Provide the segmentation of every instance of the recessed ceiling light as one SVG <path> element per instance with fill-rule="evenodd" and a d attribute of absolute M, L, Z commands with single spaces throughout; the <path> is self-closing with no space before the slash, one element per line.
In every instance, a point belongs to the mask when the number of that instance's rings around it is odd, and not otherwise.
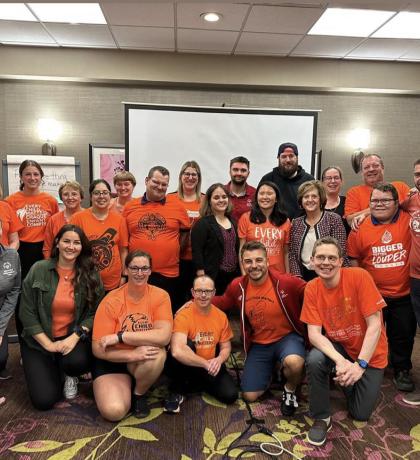
<path fill-rule="evenodd" d="M 42 22 L 78 23 L 79 24 L 107 24 L 99 4 L 95 3 L 29 3 L 28 5 Z"/>
<path fill-rule="evenodd" d="M 392 16 L 396 13 L 395 12 L 387 11 L 352 9 L 332 8 L 328 8 L 307 34 L 312 35 L 348 36 L 355 37 L 367 37 Z"/>
<path fill-rule="evenodd" d="M 36 21 L 36 19 L 26 6 L 22 3 L 0 3 L 0 20 L 8 20 L 29 21 Z"/>
<path fill-rule="evenodd" d="M 420 39 L 420 13 L 408 12 L 399 13 L 387 23 L 383 27 L 373 34 L 373 37 L 388 38 L 395 38 L 416 39 Z"/>
<path fill-rule="evenodd" d="M 222 15 L 218 13 L 214 12 L 206 12 L 208 13 L 203 13 L 199 16 L 202 18 L 206 21 L 209 22 L 217 22 L 221 19 Z"/>

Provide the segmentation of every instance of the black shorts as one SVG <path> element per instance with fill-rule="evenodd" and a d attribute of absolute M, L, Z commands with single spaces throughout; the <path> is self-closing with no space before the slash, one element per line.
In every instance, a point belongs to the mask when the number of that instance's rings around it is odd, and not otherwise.
<path fill-rule="evenodd" d="M 132 376 L 128 371 L 126 363 L 121 363 L 113 362 L 96 358 L 94 358 L 92 369 L 92 379 L 94 380 L 99 377 L 103 375 L 112 374 L 125 374 Z"/>

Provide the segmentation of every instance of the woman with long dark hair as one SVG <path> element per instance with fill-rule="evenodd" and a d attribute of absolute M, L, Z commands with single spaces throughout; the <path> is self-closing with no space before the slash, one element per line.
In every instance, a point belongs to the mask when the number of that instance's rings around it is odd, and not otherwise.
<path fill-rule="evenodd" d="M 69 399 L 74 398 L 77 394 L 77 376 L 91 371 L 92 355 L 89 337 L 96 309 L 105 292 L 98 273 L 92 261 L 91 246 L 82 229 L 76 225 L 65 224 L 55 238 L 51 258 L 36 262 L 23 282 L 20 309 L 20 317 L 23 327 L 21 350 L 24 371 L 30 397 L 34 407 L 40 410 L 48 410 L 64 396 Z"/>
<path fill-rule="evenodd" d="M 239 275 L 238 258 L 239 242 L 236 225 L 230 216 L 232 205 L 230 198 L 224 187 L 221 183 L 216 183 L 208 187 L 200 209 L 200 218 L 191 229 L 192 257 L 197 276 L 208 275 L 214 280 L 217 294 L 223 294 L 226 287 L 232 279 Z"/>
<path fill-rule="evenodd" d="M 289 272 L 288 253 L 288 249 L 290 226 L 290 222 L 284 210 L 281 196 L 277 185 L 269 181 L 263 181 L 258 186 L 253 201 L 251 210 L 241 216 L 238 226 L 238 233 L 240 240 L 240 249 L 248 241 L 260 241 L 266 248 L 270 267 L 272 267 L 283 273 Z"/>

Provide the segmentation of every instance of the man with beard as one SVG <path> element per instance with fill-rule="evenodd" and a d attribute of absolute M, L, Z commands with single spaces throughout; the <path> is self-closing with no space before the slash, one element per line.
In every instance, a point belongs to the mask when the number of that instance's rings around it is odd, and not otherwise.
<path fill-rule="evenodd" d="M 345 207 L 345 216 L 349 225 L 356 229 L 360 223 L 370 214 L 369 201 L 374 185 L 384 182 L 384 165 L 383 160 L 378 154 L 370 154 L 364 156 L 361 162 L 360 169 L 364 183 L 360 185 L 352 187 L 347 191 Z M 397 190 L 400 202 L 407 198 L 409 187 L 403 182 L 395 180 L 392 184 Z M 353 224 L 354 218 L 357 218 L 355 223 Z"/>
<path fill-rule="evenodd" d="M 410 230 L 412 241 L 409 257 L 410 273 L 410 292 L 412 305 L 417 319 L 417 323 L 420 327 L 420 158 L 414 164 L 414 183 L 417 191 L 410 195 L 400 206 L 410 214 Z M 403 399 L 404 402 L 411 405 L 420 405 L 420 391 L 418 390 L 406 395 Z"/>
<path fill-rule="evenodd" d="M 292 416 L 298 406 L 295 391 L 303 376 L 305 352 L 305 326 L 299 319 L 303 299 L 305 283 L 300 278 L 269 269 L 266 248 L 260 241 L 249 241 L 242 246 L 241 253 L 242 265 L 246 275 L 234 279 L 227 288 L 225 295 L 213 297 L 213 304 L 225 311 L 233 307 L 241 310 L 241 330 L 246 358 L 241 381 L 242 397 L 249 402 L 254 402 L 269 388 L 275 363 L 280 363 L 286 381 L 281 402 L 281 408 L 283 416 Z"/>
<path fill-rule="evenodd" d="M 230 162 L 230 174 L 231 180 L 225 187 L 229 193 L 233 206 L 233 210 L 231 214 L 232 218 L 237 222 L 242 214 L 250 210 L 255 193 L 255 188 L 247 184 L 247 179 L 250 173 L 249 167 L 250 163 L 248 159 L 242 156 L 234 157 Z"/>
<path fill-rule="evenodd" d="M 262 177 L 260 182 L 267 181 L 273 182 L 279 187 L 287 215 L 291 219 L 299 216 L 301 211 L 298 204 L 297 197 L 297 190 L 301 184 L 314 179 L 314 177 L 305 171 L 298 163 L 298 147 L 293 143 L 288 142 L 280 145 L 277 156 L 278 160 L 278 167 L 273 168 L 273 170 Z"/>

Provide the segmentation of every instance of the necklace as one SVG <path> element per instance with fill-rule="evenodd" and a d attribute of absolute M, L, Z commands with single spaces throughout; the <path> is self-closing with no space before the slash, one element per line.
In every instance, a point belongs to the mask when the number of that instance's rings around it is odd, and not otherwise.
<path fill-rule="evenodd" d="M 339 206 L 341 201 L 340 196 L 338 196 L 338 198 L 336 202 L 336 206 L 333 208 L 329 207 L 331 208 L 327 208 L 325 209 L 331 212 L 335 212 L 338 207 Z"/>

